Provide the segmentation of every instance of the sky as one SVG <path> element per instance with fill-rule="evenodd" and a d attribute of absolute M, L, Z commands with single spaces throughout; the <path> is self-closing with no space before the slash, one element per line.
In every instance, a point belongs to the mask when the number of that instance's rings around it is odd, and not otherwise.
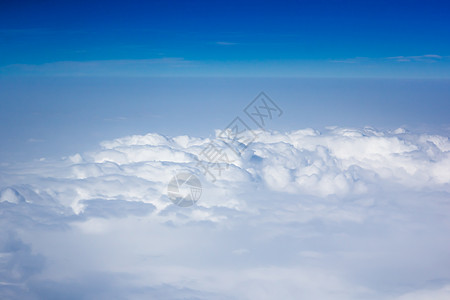
<path fill-rule="evenodd" d="M 0 76 L 38 75 L 79 76 L 188 76 L 363 77 L 378 77 L 449 78 L 450 25 L 448 18 L 450 5 L 444 1 L 276 1 L 128 1 L 127 5 L 109 1 L 31 1 L 25 2 L 3 1 L 0 7 Z"/>
<path fill-rule="evenodd" d="M 450 5 L 444 1 L 327 1 L 0 1 L 0 299 L 210 299 L 307 299 L 450 300 L 449 220 L 450 192 Z M 179 173 L 197 178 L 195 205 L 180 208 L 172 198 L 179 184 L 181 194 L 193 197 L 192 181 L 183 182 Z"/>
<path fill-rule="evenodd" d="M 173 136 L 185 134 L 207 138 L 214 135 L 214 129 L 223 129 L 236 116 L 262 91 L 284 108 L 284 116 L 270 129 L 283 131 L 309 127 L 323 129 L 328 126 L 342 126 L 360 128 L 370 126 L 381 130 L 394 129 L 402 127 L 413 131 L 448 135 L 450 128 L 448 113 L 450 109 L 450 85 L 447 79 L 411 79 L 321 78 L 169 78 L 47 77 L 43 78 L 29 77 L 0 79 L 0 117 L 2 121 L 0 137 L 4 142 L 0 150 L 0 163 L 11 163 L 30 160 L 38 160 L 44 157 L 57 158 L 78 151 L 86 151 L 97 147 L 100 141 L 129 135 L 153 132 Z"/>

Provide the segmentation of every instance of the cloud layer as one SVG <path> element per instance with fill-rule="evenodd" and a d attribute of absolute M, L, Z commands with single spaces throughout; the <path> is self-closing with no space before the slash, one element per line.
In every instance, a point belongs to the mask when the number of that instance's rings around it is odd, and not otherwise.
<path fill-rule="evenodd" d="M 427 299 L 448 299 L 450 283 L 448 247 L 450 189 L 450 143 L 448 137 L 415 133 L 402 129 L 384 132 L 369 128 L 357 129 L 332 127 L 323 132 L 307 129 L 288 132 L 255 132 L 257 137 L 239 157 L 217 133 L 214 139 L 180 136 L 171 138 L 156 134 L 130 136 L 100 143 L 100 148 L 92 152 L 75 154 L 56 161 L 45 160 L 21 165 L 5 166 L 0 172 L 0 211 L 2 227 L 0 241 L 0 296 L 13 299 L 65 298 L 88 299 L 110 299 L 115 297 L 131 299 L 279 299 Z M 188 171 L 194 174 L 202 181 L 203 195 L 194 207 L 187 208 L 176 207 L 167 196 L 167 184 L 176 173 Z M 229 159 L 214 170 L 215 180 L 199 166 L 200 154 L 212 141 Z"/>

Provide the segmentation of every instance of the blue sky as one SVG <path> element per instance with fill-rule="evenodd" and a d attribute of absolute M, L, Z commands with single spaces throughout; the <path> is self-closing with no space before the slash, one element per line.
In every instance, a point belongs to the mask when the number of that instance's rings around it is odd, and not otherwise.
<path fill-rule="evenodd" d="M 448 19 L 450 5 L 444 1 L 229 1 L 128 1 L 126 5 L 109 1 L 31 1 L 27 2 L 3 2 L 0 7 L 0 76 L 36 75 L 155 76 L 199 76 L 354 77 L 384 77 L 449 78 L 450 23 Z"/>

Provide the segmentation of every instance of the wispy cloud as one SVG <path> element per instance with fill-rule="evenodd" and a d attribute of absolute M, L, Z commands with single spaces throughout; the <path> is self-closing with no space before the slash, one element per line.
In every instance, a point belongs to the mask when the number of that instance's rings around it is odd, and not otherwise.
<path fill-rule="evenodd" d="M 169 71 L 174 68 L 178 69 L 187 66 L 192 66 L 193 62 L 180 57 L 161 57 L 163 58 L 140 59 L 106 60 L 78 61 L 59 61 L 40 64 L 13 64 L 0 67 L 0 74 L 11 75 L 19 74 L 22 75 L 54 75 L 58 76 L 73 75 L 133 75 L 160 74 Z"/>
<path fill-rule="evenodd" d="M 338 63 L 354 64 L 371 62 L 372 63 L 379 63 L 383 61 L 409 62 L 435 62 L 443 60 L 448 57 L 435 54 L 425 54 L 427 55 L 405 56 L 393 56 L 381 58 L 365 57 L 356 57 L 350 58 L 336 59 L 330 60 L 331 62 Z"/>
<path fill-rule="evenodd" d="M 386 59 L 391 60 L 393 60 L 399 62 L 435 62 L 443 59 L 444 57 L 439 55 L 433 54 L 425 54 L 427 55 L 409 56 L 400 56 L 386 57 Z"/>
<path fill-rule="evenodd" d="M 367 57 L 356 57 L 354 58 L 349 58 L 341 59 L 331 60 L 331 62 L 337 63 L 341 63 L 354 64 L 368 61 L 371 60 Z"/>
<path fill-rule="evenodd" d="M 29 138 L 27 141 L 30 143 L 40 143 L 45 141 L 43 139 Z"/>
<path fill-rule="evenodd" d="M 0 37 L 39 37 L 49 35 L 59 35 L 80 34 L 84 34 L 88 31 L 80 30 L 57 29 L 49 28 L 28 28 L 16 29 L 0 29 Z"/>
<path fill-rule="evenodd" d="M 53 33 L 56 31 L 54 30 L 43 28 L 28 28 L 26 29 L 0 29 L 0 35 L 37 35 Z"/>
<path fill-rule="evenodd" d="M 228 46 L 237 45 L 237 43 L 233 42 L 221 41 L 217 41 L 216 44 L 219 45 L 224 46 Z"/>

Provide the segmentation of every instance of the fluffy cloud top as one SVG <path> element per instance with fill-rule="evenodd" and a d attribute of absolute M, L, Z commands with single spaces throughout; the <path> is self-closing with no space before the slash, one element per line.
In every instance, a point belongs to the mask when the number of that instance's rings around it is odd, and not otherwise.
<path fill-rule="evenodd" d="M 372 128 L 356 129 L 332 127 L 323 132 L 308 128 L 287 133 L 256 131 L 257 137 L 239 157 L 221 138 L 207 139 L 184 136 L 170 138 L 157 134 L 131 136 L 103 142 L 99 150 L 74 155 L 55 161 L 42 161 L 3 168 L 0 173 L 0 211 L 2 231 L 0 261 L 0 295 L 10 299 L 67 298 L 69 293 L 78 299 L 110 299 L 115 296 L 131 299 L 230 299 L 407 299 L 448 298 L 450 280 L 448 248 L 450 189 L 450 142 L 448 137 L 413 133 L 402 129 L 383 132 Z M 167 183 L 180 171 L 188 171 L 200 178 L 203 188 L 202 198 L 191 209 L 174 206 L 167 196 Z M 216 181 L 199 166 L 200 154 L 212 141 L 230 159 L 215 170 Z"/>

